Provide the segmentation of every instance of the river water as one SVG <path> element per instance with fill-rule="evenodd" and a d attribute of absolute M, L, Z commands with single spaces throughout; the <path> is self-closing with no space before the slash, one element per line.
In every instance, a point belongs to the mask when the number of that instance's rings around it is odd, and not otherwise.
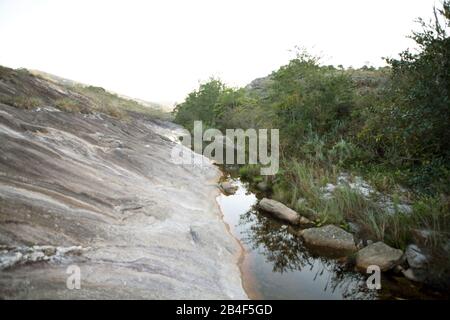
<path fill-rule="evenodd" d="M 313 253 L 309 251 L 295 234 L 295 230 L 257 210 L 254 206 L 257 201 L 257 196 L 248 190 L 248 186 L 237 178 L 232 178 L 228 176 L 228 180 L 238 187 L 237 193 L 230 195 L 221 194 L 216 198 L 223 213 L 225 221 L 229 226 L 233 235 L 239 240 L 244 249 L 244 253 L 241 264 L 244 286 L 250 297 L 257 299 L 384 299 L 425 298 L 416 287 L 401 277 L 382 277 L 382 290 L 371 290 L 367 288 L 366 280 L 368 276 L 354 271 L 339 259 L 326 258 L 319 253 Z"/>

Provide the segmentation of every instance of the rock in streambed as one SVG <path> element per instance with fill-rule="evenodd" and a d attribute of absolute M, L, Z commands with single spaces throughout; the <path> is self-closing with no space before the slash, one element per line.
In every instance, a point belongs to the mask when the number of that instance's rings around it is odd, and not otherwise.
<path fill-rule="evenodd" d="M 379 267 L 381 271 L 387 271 L 391 269 L 400 263 L 402 259 L 403 254 L 402 250 L 396 249 L 389 246 L 382 242 L 376 242 L 361 249 L 356 255 L 356 267 L 361 270 L 365 270 L 371 265 L 375 265 Z"/>
<path fill-rule="evenodd" d="M 259 208 L 271 214 L 275 217 L 279 219 L 287 222 L 294 225 L 307 225 L 311 223 L 307 218 L 303 217 L 293 210 L 289 208 L 283 204 L 277 201 L 270 199 L 264 198 L 258 204 Z"/>
<path fill-rule="evenodd" d="M 355 252 L 357 249 L 355 244 L 353 235 L 338 227 L 333 225 L 327 225 L 322 227 L 316 228 L 311 228 L 300 231 L 299 234 L 304 240 L 306 244 L 317 247 L 332 249 L 341 252 L 346 252 L 348 253 Z"/>

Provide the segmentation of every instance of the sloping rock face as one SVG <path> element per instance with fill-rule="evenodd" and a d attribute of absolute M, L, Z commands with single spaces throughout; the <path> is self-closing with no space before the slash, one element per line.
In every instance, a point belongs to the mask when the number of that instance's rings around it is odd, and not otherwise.
<path fill-rule="evenodd" d="M 352 252 L 356 251 L 356 248 L 354 240 L 353 235 L 340 228 L 333 225 L 328 225 L 318 228 L 313 228 L 302 230 L 299 235 L 303 238 L 306 244 L 318 247 L 337 250 L 343 252 Z"/>
<path fill-rule="evenodd" d="M 238 243 L 227 231 L 215 200 L 218 191 L 216 183 L 220 173 L 207 159 L 203 159 L 203 165 L 181 165 L 173 163 L 170 158 L 174 138 L 180 128 L 170 123 L 148 119 L 141 115 L 131 115 L 130 119 L 122 121 L 100 114 L 86 114 L 61 112 L 51 108 L 18 109 L 0 103 L 0 260 L 3 267 L 0 271 L 0 298 L 51 298 L 186 299 L 239 299 L 247 297 L 242 287 L 239 269 L 236 262 L 241 250 Z M 68 266 L 79 266 L 81 288 L 71 290 L 66 287 Z M 64 248 L 81 248 L 75 252 Z"/>
<path fill-rule="evenodd" d="M 381 271 L 387 271 L 389 270 L 401 262 L 401 260 L 403 253 L 401 250 L 393 248 L 387 245 L 382 242 L 376 242 L 360 250 L 356 255 L 356 265 L 358 269 L 365 270 L 371 265 L 378 265 Z"/>
<path fill-rule="evenodd" d="M 301 216 L 296 212 L 283 204 L 277 201 L 270 199 L 264 198 L 258 204 L 259 208 L 271 214 L 277 218 L 285 221 L 290 223 L 294 225 L 304 224 L 309 224 L 310 222 L 309 220 Z"/>

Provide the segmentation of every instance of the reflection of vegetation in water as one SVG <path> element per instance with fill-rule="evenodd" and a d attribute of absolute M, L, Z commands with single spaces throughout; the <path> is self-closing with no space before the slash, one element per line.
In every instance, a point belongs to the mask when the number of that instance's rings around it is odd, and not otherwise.
<path fill-rule="evenodd" d="M 244 88 L 237 89 L 228 87 L 219 80 L 212 79 L 202 84 L 175 108 L 175 121 L 192 130 L 194 120 L 203 120 L 204 126 L 224 130 L 228 128 L 257 129 L 280 128 L 280 171 L 272 178 L 261 176 L 258 165 L 248 164 L 239 168 L 240 176 L 256 185 L 262 182 L 273 191 L 273 198 L 283 203 L 307 217 L 345 227 L 352 221 L 372 240 L 382 241 L 391 246 L 403 250 L 416 239 L 416 230 L 427 230 L 431 236 L 423 245 L 427 251 L 443 250 L 448 257 L 448 236 L 450 232 L 450 129 L 450 75 L 449 71 L 450 51 L 450 0 L 445 0 L 434 11 L 434 22 L 420 21 L 420 29 L 412 34 L 416 49 L 401 52 L 398 59 L 387 59 L 388 66 L 377 69 L 368 66 L 358 69 L 329 66 L 304 51 L 299 51 L 296 57 L 264 78 L 255 80 Z M 335 186 L 344 172 L 348 182 L 356 183 L 356 176 L 361 177 L 380 194 L 371 192 L 373 197 L 367 197 L 361 189 L 343 185 L 327 193 L 334 197 L 323 197 L 329 183 Z M 434 277 L 450 267 L 449 262 L 445 260 L 442 269 L 432 262 L 428 273 Z M 438 277 L 435 282 L 448 290 L 448 282 Z"/>
<path fill-rule="evenodd" d="M 289 227 L 259 212 L 258 212 L 254 206 L 251 210 L 240 216 L 239 224 L 241 228 L 242 240 L 247 246 L 265 257 L 267 263 L 270 263 L 273 267 L 272 271 L 280 273 L 300 271 L 315 272 L 314 281 L 319 278 L 323 277 L 327 277 L 324 292 L 334 292 L 337 290 L 342 293 L 342 297 L 346 299 L 366 299 L 375 298 L 376 292 L 368 290 L 365 285 L 365 280 L 362 275 L 352 272 L 344 265 L 332 260 L 321 257 L 312 256 L 310 252 L 305 248 L 303 244 L 292 232 Z M 318 271 L 313 271 L 315 267 Z"/>
<path fill-rule="evenodd" d="M 295 236 L 287 231 L 288 227 L 277 222 L 261 214 L 257 214 L 256 210 L 253 209 L 240 216 L 240 225 L 249 225 L 249 228 L 244 228 L 242 241 L 254 250 L 265 256 L 268 262 L 273 263 L 273 272 L 278 272 L 282 273 L 288 271 L 300 270 L 307 265 L 310 264 L 305 251 L 302 249 L 301 242 L 296 239 Z"/>

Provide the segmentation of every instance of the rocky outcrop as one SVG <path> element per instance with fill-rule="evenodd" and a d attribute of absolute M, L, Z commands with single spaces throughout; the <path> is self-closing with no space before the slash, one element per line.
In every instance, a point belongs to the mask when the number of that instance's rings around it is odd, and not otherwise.
<path fill-rule="evenodd" d="M 172 138 L 181 128 L 173 124 L 132 113 L 125 122 L 95 111 L 89 114 L 63 112 L 47 106 L 41 106 L 27 110 L 16 108 L 0 103 L 0 245 L 0 260 L 5 268 L 0 274 L 0 298 L 51 299 L 93 298 L 134 299 L 235 299 L 246 298 L 237 264 L 240 248 L 220 218 L 220 211 L 214 199 L 218 191 L 214 183 L 220 176 L 220 171 L 205 158 L 201 166 L 176 164 L 171 159 L 171 152 L 175 143 Z M 70 290 L 66 288 L 67 268 L 71 265 L 79 266 L 81 273 L 81 290 Z M 91 248 L 78 254 L 62 253 L 62 249 L 72 247 Z"/>
<path fill-rule="evenodd" d="M 376 242 L 361 249 L 356 255 L 356 267 L 361 270 L 365 270 L 371 265 L 375 265 L 379 267 L 381 271 L 387 271 L 391 269 L 400 263 L 402 259 L 403 253 L 401 250 L 393 248 L 389 246 L 382 242 Z"/>
<path fill-rule="evenodd" d="M 314 246 L 319 247 L 337 250 L 339 251 L 352 252 L 356 251 L 356 248 L 354 240 L 353 235 L 338 227 L 333 225 L 327 225 L 322 227 L 316 228 L 311 228 L 300 231 L 299 235 L 303 238 L 306 244 Z"/>
<path fill-rule="evenodd" d="M 306 225 L 312 223 L 308 219 L 299 215 L 298 213 L 279 202 L 271 199 L 264 198 L 258 203 L 259 208 L 271 214 L 275 217 L 279 219 L 287 222 L 294 225 Z"/>

